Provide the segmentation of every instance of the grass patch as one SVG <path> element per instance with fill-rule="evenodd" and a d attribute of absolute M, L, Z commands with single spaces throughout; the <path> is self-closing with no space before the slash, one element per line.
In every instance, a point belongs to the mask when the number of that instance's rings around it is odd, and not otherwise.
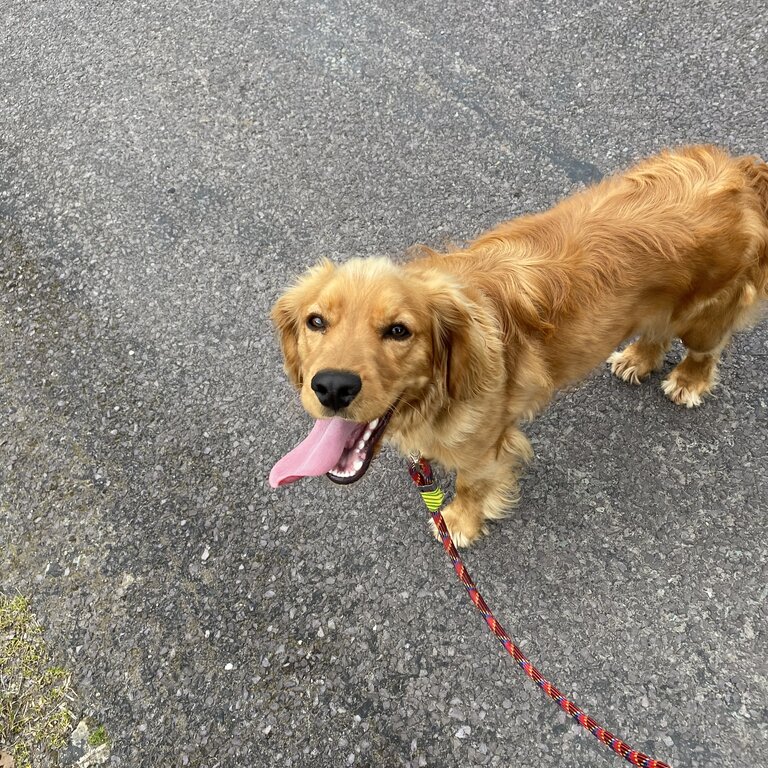
<path fill-rule="evenodd" d="M 29 601 L 22 596 L 8 597 L 0 594 L 0 745 L 14 757 L 16 768 L 31 768 L 36 762 L 39 755 L 64 748 L 72 728 L 73 716 L 67 706 L 74 698 L 68 672 L 61 667 L 53 665 L 42 637 L 42 628 L 31 612 Z"/>
<path fill-rule="evenodd" d="M 99 725 L 88 735 L 87 742 L 90 746 L 95 748 L 103 745 L 109 743 L 109 738 L 105 728 L 103 725 Z"/>

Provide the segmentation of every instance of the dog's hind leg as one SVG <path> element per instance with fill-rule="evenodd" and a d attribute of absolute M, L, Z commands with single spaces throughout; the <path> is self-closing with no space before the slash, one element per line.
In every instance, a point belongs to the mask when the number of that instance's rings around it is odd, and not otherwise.
<path fill-rule="evenodd" d="M 652 371 L 659 370 L 663 364 L 665 356 L 672 340 L 668 337 L 657 338 L 649 336 L 642 336 L 622 350 L 614 352 L 607 360 L 611 367 L 611 372 L 619 378 L 633 384 L 638 384 L 649 375 Z"/>
<path fill-rule="evenodd" d="M 702 398 L 711 391 L 717 381 L 717 368 L 721 352 L 727 342 L 727 338 L 720 346 L 708 352 L 701 353 L 689 349 L 682 361 L 673 369 L 668 378 L 662 382 L 662 388 L 667 397 L 675 403 L 690 408 L 698 406 L 702 403 Z"/>

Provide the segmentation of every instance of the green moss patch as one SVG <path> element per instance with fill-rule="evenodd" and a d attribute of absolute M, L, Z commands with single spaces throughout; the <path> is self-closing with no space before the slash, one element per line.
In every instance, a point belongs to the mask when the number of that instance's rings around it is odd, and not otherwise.
<path fill-rule="evenodd" d="M 42 629 L 31 612 L 29 601 L 22 596 L 8 597 L 0 594 L 0 750 L 13 756 L 16 768 L 30 768 L 38 762 L 37 758 L 48 752 L 60 750 L 65 747 L 73 725 L 73 716 L 68 706 L 75 699 L 70 684 L 70 677 L 66 670 L 52 663 L 42 636 Z"/>
<path fill-rule="evenodd" d="M 87 742 L 91 747 L 98 747 L 108 743 L 110 741 L 105 728 L 103 725 L 99 725 L 88 735 Z"/>

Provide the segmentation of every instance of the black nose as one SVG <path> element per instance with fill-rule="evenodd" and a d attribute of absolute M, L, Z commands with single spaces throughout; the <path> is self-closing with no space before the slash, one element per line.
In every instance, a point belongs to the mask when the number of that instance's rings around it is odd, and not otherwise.
<path fill-rule="evenodd" d="M 359 376 L 353 373 L 334 370 L 326 370 L 316 373 L 311 382 L 311 386 L 321 404 L 336 411 L 349 405 L 360 391 L 362 386 L 362 382 Z"/>

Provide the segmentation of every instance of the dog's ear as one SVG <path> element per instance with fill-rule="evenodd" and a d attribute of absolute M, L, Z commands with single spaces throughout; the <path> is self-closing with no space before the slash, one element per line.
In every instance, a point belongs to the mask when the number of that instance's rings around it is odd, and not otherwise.
<path fill-rule="evenodd" d="M 433 319 L 433 345 L 435 372 L 444 382 L 449 397 L 456 400 L 469 400 L 492 388 L 501 371 L 503 363 L 499 330 L 487 312 L 468 298 L 459 287 L 448 284 L 428 288 L 426 292 L 427 300 Z"/>
<path fill-rule="evenodd" d="M 303 380 L 303 374 L 298 344 L 299 333 L 305 318 L 306 308 L 318 290 L 320 282 L 336 269 L 330 261 L 324 260 L 308 271 L 302 278 L 280 297 L 272 308 L 271 317 L 277 330 L 284 360 L 284 368 L 292 383 L 296 388 L 300 388 Z"/>
<path fill-rule="evenodd" d="M 298 306 L 293 295 L 295 289 L 291 289 L 277 300 L 270 315 L 277 330 L 284 360 L 284 368 L 291 382 L 296 388 L 300 388 L 302 384 L 302 374 L 301 363 L 298 350 L 298 337 L 299 327 Z"/>

